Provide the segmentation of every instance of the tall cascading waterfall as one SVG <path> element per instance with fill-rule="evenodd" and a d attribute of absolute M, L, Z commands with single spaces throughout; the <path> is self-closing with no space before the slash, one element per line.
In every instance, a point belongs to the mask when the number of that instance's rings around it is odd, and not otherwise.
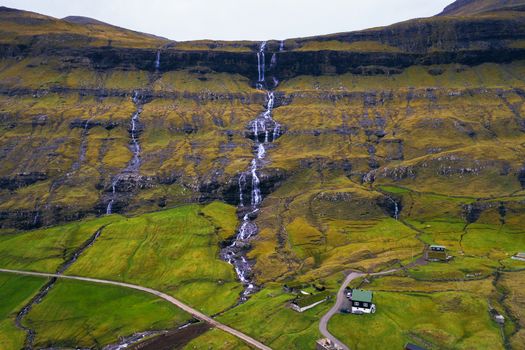
<path fill-rule="evenodd" d="M 265 49 L 267 44 L 265 40 L 264 42 L 262 42 L 257 53 L 258 73 L 258 81 L 257 85 L 256 85 L 258 89 L 264 89 L 264 85 L 263 84 L 265 80 Z"/>
<path fill-rule="evenodd" d="M 121 178 L 123 173 L 134 173 L 138 172 L 140 165 L 140 155 L 141 149 L 139 141 L 139 123 L 140 115 L 142 112 L 142 102 L 137 91 L 134 91 L 132 97 L 133 102 L 136 107 L 136 111 L 132 114 L 131 123 L 130 133 L 131 139 L 131 143 L 130 148 L 133 154 L 132 158 L 125 170 L 121 173 L 117 175 L 112 179 L 111 186 L 112 191 L 111 198 L 106 208 L 106 215 L 112 214 L 113 206 L 115 202 L 117 194 L 117 186 Z"/>
<path fill-rule="evenodd" d="M 252 267 L 245 255 L 245 249 L 249 244 L 249 240 L 258 233 L 258 229 L 254 221 L 259 211 L 263 198 L 260 186 L 260 175 L 259 170 L 265 162 L 267 146 L 281 135 L 281 126 L 272 118 L 272 114 L 275 102 L 275 97 L 273 91 L 267 89 L 265 73 L 266 73 L 265 50 L 268 44 L 264 42 L 260 45 L 257 55 L 258 80 L 255 86 L 260 90 L 266 91 L 267 95 L 265 110 L 248 124 L 248 137 L 254 141 L 254 157 L 251 161 L 249 169 L 240 174 L 238 181 L 239 191 L 239 204 L 238 211 L 242 216 L 241 224 L 232 244 L 221 250 L 221 257 L 234 266 L 237 276 L 245 288 L 241 296 L 241 301 L 245 301 L 249 295 L 256 291 L 257 287 L 253 282 Z M 276 58 L 274 54 L 271 61 L 271 66 L 276 64 Z M 274 87 L 278 82 L 274 77 Z"/>

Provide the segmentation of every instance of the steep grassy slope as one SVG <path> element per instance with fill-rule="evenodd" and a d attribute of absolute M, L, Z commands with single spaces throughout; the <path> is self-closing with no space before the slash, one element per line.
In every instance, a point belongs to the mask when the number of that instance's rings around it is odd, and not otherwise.
<path fill-rule="evenodd" d="M 55 272 L 62 263 L 70 258 L 71 251 L 82 243 L 98 229 L 103 228 L 95 244 L 82 254 L 68 270 L 68 274 L 131 282 L 158 289 L 171 293 L 208 314 L 213 314 L 223 310 L 236 303 L 237 298 L 241 290 L 230 265 L 220 260 L 218 254 L 220 237 L 231 237 L 237 224 L 235 214 L 231 207 L 220 203 L 213 203 L 203 207 L 190 205 L 131 218 L 108 216 L 102 219 L 89 220 L 60 226 L 50 229 L 31 231 L 19 234 L 1 236 L 0 249 L 3 258 L 0 264 L 5 268 L 31 270 L 45 272 Z"/>
<path fill-rule="evenodd" d="M 129 219 L 109 226 L 96 244 L 77 261 L 68 272 L 72 274 L 126 281 L 162 290 L 172 294 L 209 315 L 224 310 L 235 303 L 241 290 L 231 266 L 218 258 L 218 236 L 214 224 L 201 215 L 199 206 L 194 205 Z M 230 236 L 234 227 L 230 228 Z M 91 264 L 96 260 L 98 264 Z"/>
<path fill-rule="evenodd" d="M 258 74 L 256 52 L 259 43 L 206 41 L 174 43 L 98 23 L 83 25 L 3 9 L 0 19 L 13 27 L 0 53 L 0 266 L 54 272 L 87 237 L 104 225 L 100 239 L 70 268 L 69 273 L 138 283 L 171 293 L 208 314 L 226 311 L 217 317 L 277 349 L 306 349 L 320 336 L 316 326 L 329 303 L 300 315 L 286 307 L 294 296 L 281 290 L 284 283 L 320 283 L 334 293 L 349 268 L 371 273 L 407 265 L 419 257 L 427 244 L 445 244 L 454 258 L 450 263 L 413 266 L 393 277 L 357 281 L 376 292 L 379 313 L 366 319 L 340 314 L 329 323 L 331 331 L 354 348 L 379 348 L 411 341 L 429 348 L 520 348 L 523 306 L 517 290 L 524 264 L 509 257 L 525 249 L 525 109 L 525 15 L 519 11 L 490 11 L 494 2 L 458 2 L 454 15 L 414 20 L 387 27 L 320 37 L 294 39 L 266 44 L 266 84 L 276 94 L 273 118 L 281 124 L 283 135 L 269 146 L 259 177 L 264 201 L 253 219 L 260 231 L 247 248 L 260 291 L 244 304 L 233 308 L 242 289 L 231 266 L 218 259 L 218 247 L 232 237 L 238 224 L 234 207 L 239 204 L 239 176 L 248 169 L 255 150 L 247 124 L 264 111 L 268 96 L 253 87 Z M 44 317 L 68 292 L 63 285 L 33 315 L 49 338 L 87 343 L 82 333 L 58 335 Z M 186 346 L 195 349 L 210 341 L 214 347 L 228 349 L 239 345 L 227 337 L 211 330 Z M 487 311 L 490 304 L 508 319 L 501 338 Z M 132 170 L 132 139 L 138 134 L 140 166 Z M 96 328 L 101 343 L 108 343 L 114 332 Z M 131 134 L 131 117 L 139 112 L 137 134 Z M 65 30 L 81 37 L 78 45 L 69 43 Z M 95 293 L 93 297 L 110 298 L 116 291 Z M 77 220 L 81 221 L 44 229 L 38 227 Z M 102 217 L 110 202 L 115 215 Z M 382 336 L 361 337 L 369 329 Z M 252 198 L 249 190 L 243 193 L 247 202 Z M 137 330 L 123 320 L 129 332 Z M 160 46 L 160 62 L 154 64 Z"/>

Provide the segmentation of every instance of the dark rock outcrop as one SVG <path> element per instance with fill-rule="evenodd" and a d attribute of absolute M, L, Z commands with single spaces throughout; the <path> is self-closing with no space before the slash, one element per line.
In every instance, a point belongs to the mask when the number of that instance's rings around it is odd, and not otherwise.
<path fill-rule="evenodd" d="M 48 174 L 41 172 L 23 172 L 16 175 L 12 177 L 4 177 L 0 178 L 0 188 L 5 189 L 13 190 L 36 183 L 36 182 L 43 181 L 48 179 Z"/>

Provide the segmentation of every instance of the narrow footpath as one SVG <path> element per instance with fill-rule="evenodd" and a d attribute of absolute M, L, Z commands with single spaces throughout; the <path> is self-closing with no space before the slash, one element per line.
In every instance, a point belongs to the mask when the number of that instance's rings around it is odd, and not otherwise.
<path fill-rule="evenodd" d="M 240 339 L 249 345 L 261 350 L 271 350 L 271 348 L 243 333 L 219 322 L 191 307 L 178 300 L 173 297 L 159 291 L 149 288 L 137 285 L 120 282 L 85 277 L 62 275 L 58 274 L 34 272 L 5 269 L 0 269 L 0 272 L 32 276 L 54 278 L 77 280 L 82 281 L 109 285 L 113 285 L 137 290 L 152 294 L 161 298 L 167 301 L 188 313 L 194 317 L 234 336 Z"/>

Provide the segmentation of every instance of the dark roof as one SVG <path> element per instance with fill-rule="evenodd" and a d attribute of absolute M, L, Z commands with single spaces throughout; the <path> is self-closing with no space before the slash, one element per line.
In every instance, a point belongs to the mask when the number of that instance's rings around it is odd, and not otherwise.
<path fill-rule="evenodd" d="M 359 289 L 353 289 L 352 292 L 352 296 L 351 298 L 353 301 L 370 302 L 368 303 L 372 302 L 372 293 L 373 292 Z"/>
<path fill-rule="evenodd" d="M 405 350 L 427 350 L 421 347 L 411 343 L 407 343 L 405 346 Z"/>
<path fill-rule="evenodd" d="M 446 249 L 446 248 L 445 246 L 437 245 L 430 245 L 431 250 L 433 248 Z"/>

